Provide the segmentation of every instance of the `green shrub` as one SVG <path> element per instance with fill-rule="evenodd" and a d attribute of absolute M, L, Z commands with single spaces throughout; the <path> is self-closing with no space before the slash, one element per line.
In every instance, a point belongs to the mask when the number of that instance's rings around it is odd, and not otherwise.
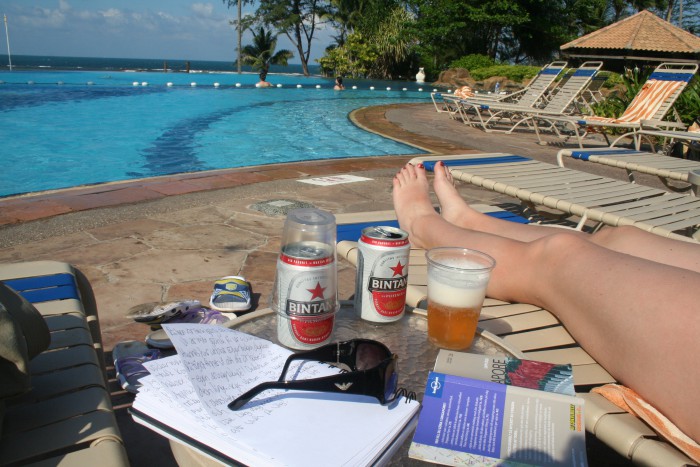
<path fill-rule="evenodd" d="M 512 81 L 520 83 L 527 79 L 534 78 L 541 69 L 541 67 L 533 66 L 509 65 L 496 65 L 471 71 L 471 75 L 475 80 L 480 81 L 495 76 L 503 76 Z"/>
<path fill-rule="evenodd" d="M 327 50 L 325 55 L 317 60 L 321 67 L 323 73 L 327 76 L 342 76 L 356 78 L 365 78 L 371 70 L 372 66 L 378 60 L 379 54 L 375 47 L 360 33 L 352 33 L 347 38 L 346 43 L 342 46 Z"/>
<path fill-rule="evenodd" d="M 682 121 L 687 125 L 691 125 L 695 119 L 700 117 L 700 78 L 696 75 L 684 91 L 677 100 L 674 106 Z"/>
<path fill-rule="evenodd" d="M 614 88 L 614 87 L 623 83 L 622 76 L 618 73 L 611 72 L 607 71 L 601 71 L 596 75 L 601 77 L 605 77 L 606 79 L 605 83 L 603 84 L 603 88 L 610 89 Z"/>
<path fill-rule="evenodd" d="M 478 54 L 469 54 L 471 55 L 464 56 L 450 63 L 449 68 L 460 68 L 469 70 L 471 74 L 475 70 L 476 70 L 488 67 L 495 65 L 495 61 L 491 58 L 487 56 Z"/>

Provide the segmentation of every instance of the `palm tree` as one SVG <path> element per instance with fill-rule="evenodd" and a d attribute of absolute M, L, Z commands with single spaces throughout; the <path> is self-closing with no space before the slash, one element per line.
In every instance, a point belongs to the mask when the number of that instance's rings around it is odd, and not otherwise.
<path fill-rule="evenodd" d="M 272 36 L 272 32 L 266 30 L 261 26 L 257 32 L 253 30 L 253 44 L 243 47 L 241 57 L 242 62 L 251 66 L 255 71 L 259 70 L 267 73 L 271 64 L 287 66 L 288 60 L 294 57 L 292 52 L 285 49 L 275 52 L 277 42 L 277 38 Z"/>

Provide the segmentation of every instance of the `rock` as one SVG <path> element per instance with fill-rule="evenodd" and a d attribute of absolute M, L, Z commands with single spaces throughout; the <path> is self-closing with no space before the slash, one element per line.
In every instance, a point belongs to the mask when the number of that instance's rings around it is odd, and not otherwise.
<path fill-rule="evenodd" d="M 456 69 L 449 69 L 440 73 L 438 80 L 432 84 L 436 86 L 451 88 L 457 88 L 463 86 L 469 86 L 476 91 L 484 92 L 487 91 L 493 91 L 497 82 L 499 82 L 501 91 L 513 92 L 523 88 L 526 83 L 517 83 L 501 76 L 494 76 L 478 82 L 473 79 L 469 71 L 465 69 L 458 68 Z"/>
<path fill-rule="evenodd" d="M 454 87 L 469 86 L 473 88 L 476 83 L 467 69 L 458 68 L 456 69 L 449 69 L 440 73 L 438 80 L 432 84 L 435 86 Z"/>

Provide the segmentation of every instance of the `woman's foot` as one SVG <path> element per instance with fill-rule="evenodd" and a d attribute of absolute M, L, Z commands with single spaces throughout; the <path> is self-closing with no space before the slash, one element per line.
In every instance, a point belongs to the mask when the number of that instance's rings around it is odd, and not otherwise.
<path fill-rule="evenodd" d="M 434 190 L 440 203 L 442 217 L 447 221 L 462 228 L 478 229 L 482 214 L 471 208 L 458 192 L 454 186 L 452 177 L 448 169 L 441 160 L 435 164 Z"/>
<path fill-rule="evenodd" d="M 395 176 L 393 182 L 393 203 L 401 228 L 407 232 L 412 245 L 419 248 L 430 248 L 421 234 L 423 225 L 429 227 L 430 219 L 441 221 L 440 217 L 435 210 L 429 197 L 429 183 L 422 165 L 417 167 L 407 163 Z"/>

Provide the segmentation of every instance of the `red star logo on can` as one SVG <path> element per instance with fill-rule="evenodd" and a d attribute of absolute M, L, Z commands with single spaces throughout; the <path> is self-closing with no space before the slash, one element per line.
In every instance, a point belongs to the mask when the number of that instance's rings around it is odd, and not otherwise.
<path fill-rule="evenodd" d="M 403 275 L 403 271 L 405 267 L 405 265 L 402 265 L 400 261 L 399 261 L 396 266 L 390 268 L 393 272 L 393 276 L 401 276 Z"/>
<path fill-rule="evenodd" d="M 312 295 L 310 299 L 310 300 L 314 300 L 315 298 L 319 298 L 323 299 L 324 297 L 324 292 L 327 288 L 321 287 L 320 282 L 317 282 L 317 284 L 315 288 L 311 289 L 307 289 Z"/>

